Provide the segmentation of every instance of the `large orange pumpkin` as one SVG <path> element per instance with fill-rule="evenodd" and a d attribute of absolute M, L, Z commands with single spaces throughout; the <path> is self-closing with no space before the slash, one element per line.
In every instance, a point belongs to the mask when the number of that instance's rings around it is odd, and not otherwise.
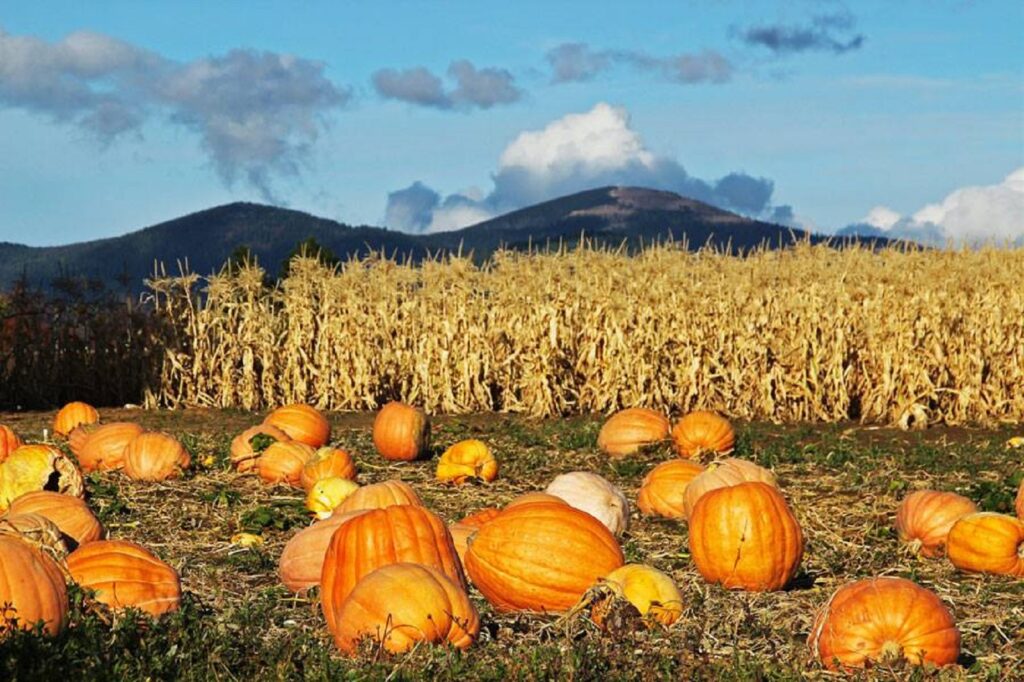
<path fill-rule="evenodd" d="M 144 431 L 138 424 L 126 422 L 112 422 L 98 427 L 88 437 L 82 446 L 78 455 L 80 465 L 84 471 L 89 472 L 97 470 L 114 470 L 123 468 L 125 452 L 129 443 Z"/>
<path fill-rule="evenodd" d="M 458 442 L 447 449 L 439 459 L 436 471 L 436 479 L 442 482 L 449 482 L 459 485 L 470 479 L 475 479 L 486 482 L 492 481 L 497 477 L 499 468 L 498 462 L 487 445 L 478 439 L 469 439 Z"/>
<path fill-rule="evenodd" d="M 80 426 L 95 424 L 99 421 L 99 414 L 95 408 L 87 403 L 81 402 L 71 402 L 62 407 L 55 416 L 52 429 L 57 436 L 66 437 L 76 428 Z"/>
<path fill-rule="evenodd" d="M 84 483 L 81 473 L 74 463 L 55 447 L 43 444 L 24 445 L 12 452 L 0 466 L 0 512 L 4 511 L 19 497 L 30 492 L 49 490 L 80 497 L 84 495 Z"/>
<path fill-rule="evenodd" d="M 253 471 L 257 468 L 258 461 L 264 451 L 274 443 L 292 441 L 288 435 L 276 427 L 264 423 L 247 429 L 233 439 L 230 448 L 230 459 L 236 470 L 242 473 Z"/>
<path fill-rule="evenodd" d="M 350 454 L 342 449 L 329 447 L 322 447 L 315 451 L 305 465 L 300 477 L 300 483 L 305 490 L 309 491 L 317 481 L 328 478 L 342 478 L 352 480 L 356 479 L 356 467 Z"/>
<path fill-rule="evenodd" d="M 467 573 L 485 598 L 500 611 L 562 612 L 572 608 L 596 581 L 624 564 L 624 556 L 617 540 L 603 524 L 592 516 L 566 504 L 541 502 L 510 507 L 481 527 L 471 539 L 465 557 Z"/>
<path fill-rule="evenodd" d="M 13 430 L 5 425 L 0 425 L 0 464 L 4 461 L 10 453 L 19 448 L 23 444 L 21 440 Z"/>
<path fill-rule="evenodd" d="M 360 514 L 364 511 L 362 509 L 342 514 L 336 514 L 324 520 L 315 523 L 299 532 L 289 540 L 282 552 L 279 562 L 279 575 L 284 585 L 293 592 L 303 592 L 319 585 L 325 556 L 332 537 L 340 525 Z"/>
<path fill-rule="evenodd" d="M 388 480 L 382 482 L 361 487 L 346 498 L 335 510 L 335 514 L 358 510 L 364 510 L 385 508 L 394 505 L 408 505 L 423 506 L 423 502 L 414 490 L 406 483 L 396 480 Z"/>
<path fill-rule="evenodd" d="M 504 509 L 507 510 L 521 506 L 540 503 L 552 503 L 561 504 L 569 506 L 567 502 L 562 498 L 545 492 L 537 491 L 522 494 L 514 498 L 505 505 Z"/>
<path fill-rule="evenodd" d="M 498 515 L 501 510 L 494 508 L 486 508 L 466 517 L 448 527 L 452 536 L 454 545 L 460 561 L 464 562 L 465 554 L 468 548 L 469 539 L 478 529 Z"/>
<path fill-rule="evenodd" d="M 840 587 L 817 614 L 808 642 L 816 657 L 828 668 L 863 668 L 870 662 L 895 662 L 902 658 L 916 665 L 927 663 L 942 666 L 954 663 L 960 654 L 960 636 L 952 614 L 934 593 L 906 579 L 893 577 L 879 577 L 857 581 Z"/>
<path fill-rule="evenodd" d="M 1012 516 L 988 512 L 979 512 L 962 517 L 954 524 L 947 537 L 946 552 L 952 564 L 962 571 L 1007 575 L 1024 578 L 1024 522 Z"/>
<path fill-rule="evenodd" d="M 429 445 L 430 425 L 428 417 L 421 409 L 398 402 L 390 402 L 383 407 L 376 416 L 373 428 L 373 441 L 376 449 L 385 459 L 399 461 L 408 461 L 416 459 L 425 453 Z"/>
<path fill-rule="evenodd" d="M 437 569 L 413 563 L 394 563 L 374 570 L 362 579 L 343 602 L 329 605 L 334 612 L 334 641 L 340 650 L 350 655 L 356 655 L 360 640 L 370 639 L 392 654 L 406 653 L 420 642 L 450 645 L 459 649 L 467 649 L 479 633 L 479 616 L 463 588 Z"/>
<path fill-rule="evenodd" d="M 691 458 L 704 453 L 713 453 L 719 455 L 727 455 L 733 451 L 735 443 L 735 434 L 729 421 L 715 413 L 706 411 L 695 411 L 684 416 L 673 428 L 671 433 L 674 446 L 680 457 Z"/>
<path fill-rule="evenodd" d="M 98 422 L 97 424 L 85 425 L 77 427 L 70 432 L 67 437 L 67 442 L 68 446 L 76 460 L 80 460 L 83 447 L 88 439 L 96 430 L 99 426 Z"/>
<path fill-rule="evenodd" d="M 335 609 L 343 603 L 361 578 L 384 565 L 403 562 L 417 563 L 437 568 L 464 589 L 465 579 L 451 536 L 442 520 L 424 507 L 409 505 L 395 505 L 383 509 L 369 510 L 340 525 L 333 535 L 324 560 L 321 578 L 321 597 L 329 628 L 334 631 L 337 625 L 334 621 Z"/>
<path fill-rule="evenodd" d="M 326 418 L 314 408 L 305 404 L 293 404 L 275 409 L 264 419 L 264 424 L 276 427 L 285 433 L 292 439 L 303 443 L 315 449 L 323 446 L 328 442 L 330 435 L 330 425 Z"/>
<path fill-rule="evenodd" d="M 10 506 L 8 514 L 39 514 L 49 519 L 67 536 L 79 546 L 97 540 L 102 536 L 103 530 L 101 524 L 83 500 L 77 497 L 49 491 L 39 491 L 25 494 L 17 498 Z"/>
<path fill-rule="evenodd" d="M 0 635 L 15 627 L 29 631 L 42 621 L 44 633 L 55 636 L 65 628 L 68 618 L 68 600 L 64 578 L 56 562 L 44 553 L 21 539 L 8 535 L 0 535 Z"/>
<path fill-rule="evenodd" d="M 689 483 L 704 470 L 704 466 L 692 460 L 676 459 L 660 463 L 646 475 L 642 482 L 636 503 L 643 514 L 671 518 L 685 518 L 685 490 Z"/>
<path fill-rule="evenodd" d="M 802 529 L 782 496 L 775 487 L 759 482 L 752 482 L 718 489 L 707 493 L 698 501 L 689 520 L 689 547 L 695 564 L 705 580 L 732 589 L 766 591 L 782 589 L 796 574 L 803 556 L 804 540 Z"/>
<path fill-rule="evenodd" d="M 684 491 L 684 502 L 683 506 L 684 518 L 689 518 L 698 500 L 706 493 L 720 488 L 732 486 L 748 482 L 762 482 L 777 488 L 776 478 L 772 472 L 749 461 L 738 459 L 728 458 L 708 465 L 704 471 L 692 479 Z"/>
<path fill-rule="evenodd" d="M 257 464 L 258 473 L 263 481 L 270 484 L 283 483 L 299 488 L 303 469 L 315 451 L 312 447 L 296 440 L 273 443 L 264 451 Z"/>
<path fill-rule="evenodd" d="M 638 452 L 641 448 L 665 440 L 669 435 L 671 423 L 662 413 L 646 408 L 629 408 L 617 412 L 604 423 L 598 435 L 598 447 L 604 452 L 614 458 L 623 457 Z"/>
<path fill-rule="evenodd" d="M 907 495 L 899 505 L 896 518 L 896 528 L 901 541 L 908 544 L 912 552 L 929 557 L 941 556 L 944 552 L 946 538 L 954 523 L 962 517 L 977 511 L 977 507 L 971 500 L 951 492 L 940 492 L 928 490 L 920 490 Z"/>
<path fill-rule="evenodd" d="M 115 610 L 134 607 L 155 616 L 175 610 L 179 607 L 181 595 L 180 578 L 174 569 L 144 548 L 134 543 L 118 540 L 101 540 L 82 545 L 67 557 L 67 569 L 72 579 L 83 588 L 94 591 L 97 600 Z"/>
<path fill-rule="evenodd" d="M 188 468 L 191 463 L 190 455 L 178 440 L 167 434 L 155 432 L 147 432 L 141 434 L 131 441 L 125 451 L 124 473 L 134 480 L 160 481 L 179 477 L 184 469 Z"/>

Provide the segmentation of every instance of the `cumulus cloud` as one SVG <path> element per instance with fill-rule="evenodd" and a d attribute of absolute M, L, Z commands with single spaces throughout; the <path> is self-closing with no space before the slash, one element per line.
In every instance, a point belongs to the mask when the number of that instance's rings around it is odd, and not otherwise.
<path fill-rule="evenodd" d="M 422 213 L 425 195 L 420 182 L 389 195 L 386 213 L 390 227 L 407 231 L 439 231 L 464 227 L 508 211 L 590 188 L 612 185 L 631 185 L 671 191 L 747 215 L 780 221 L 793 219 L 789 206 L 772 206 L 774 184 L 770 179 L 755 177 L 742 172 L 731 173 L 716 181 L 707 181 L 689 175 L 678 161 L 656 154 L 647 148 L 639 134 L 630 125 L 628 114 L 624 109 L 601 103 L 588 112 L 568 114 L 539 130 L 526 131 L 517 136 L 501 154 L 497 170 L 492 174 L 493 190 L 481 197 L 458 193 L 433 201 L 428 222 Z"/>
<path fill-rule="evenodd" d="M 107 144 L 129 132 L 139 134 L 145 122 L 159 116 L 196 132 L 218 175 L 230 186 L 242 177 L 272 201 L 272 176 L 294 175 L 305 161 L 309 148 L 325 125 L 324 114 L 349 100 L 350 92 L 326 79 L 322 63 L 284 54 L 237 49 L 225 54 L 182 63 L 98 32 L 78 31 L 52 43 L 30 36 L 14 36 L 0 29 L 0 105 L 39 113 L 56 122 L 78 126 Z"/>
<path fill-rule="evenodd" d="M 708 83 L 722 83 L 728 81 L 733 73 L 733 66 L 730 61 L 716 51 L 708 50 L 690 54 L 686 53 L 667 57 L 656 57 L 641 51 L 629 50 L 596 50 L 584 43 L 565 43 L 548 51 L 546 58 L 552 72 L 552 82 L 557 83 L 589 81 L 602 72 L 618 65 L 626 65 L 639 71 L 654 73 L 669 81 L 683 84 Z"/>
<path fill-rule="evenodd" d="M 840 54 L 859 49 L 863 46 L 866 39 L 862 33 L 852 34 L 856 23 L 852 15 L 845 13 L 836 13 L 812 17 L 810 24 L 799 25 L 777 24 L 762 24 L 741 29 L 737 29 L 733 32 L 747 45 L 763 47 L 777 54 L 787 54 L 811 51 L 822 51 Z"/>
<path fill-rule="evenodd" d="M 478 108 L 487 109 L 498 105 L 511 103 L 520 100 L 524 92 L 515 85 L 513 75 L 507 70 L 493 67 L 477 68 L 467 59 L 452 61 L 447 71 L 447 76 L 454 84 L 447 92 L 441 78 L 422 66 L 404 70 L 380 69 L 371 76 L 375 90 L 383 97 L 407 102 L 412 104 L 445 110 Z"/>

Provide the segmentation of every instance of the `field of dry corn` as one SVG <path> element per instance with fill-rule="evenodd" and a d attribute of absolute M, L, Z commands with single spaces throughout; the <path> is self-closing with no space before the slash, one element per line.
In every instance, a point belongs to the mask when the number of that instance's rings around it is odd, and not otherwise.
<path fill-rule="evenodd" d="M 270 286 L 257 266 L 202 279 L 196 276 L 155 278 L 149 285 L 168 334 L 160 384 L 146 396 L 149 406 L 260 407 L 303 401 L 328 410 L 368 410 L 397 397 L 436 413 L 515 412 L 535 417 L 608 412 L 621 406 L 646 406 L 680 412 L 703 406 L 738 418 L 775 421 L 896 423 L 900 420 L 947 424 L 1021 422 L 1024 412 L 1024 249 L 962 251 L 803 247 L 740 257 L 659 247 L 635 256 L 589 249 L 555 253 L 501 253 L 479 267 L 469 259 L 448 258 L 413 266 L 378 258 L 349 262 L 332 271 L 311 258 L 294 261 L 290 278 Z"/>

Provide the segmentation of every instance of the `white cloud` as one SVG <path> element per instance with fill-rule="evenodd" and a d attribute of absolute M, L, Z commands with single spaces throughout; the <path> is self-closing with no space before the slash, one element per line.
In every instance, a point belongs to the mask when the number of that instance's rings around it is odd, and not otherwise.
<path fill-rule="evenodd" d="M 884 230 L 889 229 L 899 221 L 901 217 L 899 213 L 885 206 L 875 206 L 862 221 L 865 224 Z"/>

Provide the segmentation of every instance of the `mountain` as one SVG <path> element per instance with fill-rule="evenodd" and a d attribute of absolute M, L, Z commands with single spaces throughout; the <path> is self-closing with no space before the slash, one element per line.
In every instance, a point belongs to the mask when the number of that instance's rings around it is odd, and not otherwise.
<path fill-rule="evenodd" d="M 158 260 L 174 271 L 186 259 L 191 270 L 204 275 L 218 270 L 239 246 L 246 245 L 273 274 L 298 242 L 311 237 L 342 259 L 375 251 L 419 260 L 428 254 L 461 249 L 482 259 L 501 246 L 512 248 L 578 242 L 581 234 L 599 244 L 637 246 L 670 239 L 697 248 L 707 243 L 739 251 L 765 244 L 775 249 L 809 237 L 813 242 L 828 239 L 787 227 L 752 220 L 670 192 L 628 187 L 606 187 L 573 194 L 512 212 L 463 229 L 441 233 L 413 235 L 370 226 L 354 227 L 294 210 L 251 203 L 232 203 L 191 214 L 118 237 L 54 247 L 34 247 L 0 242 L 0 288 L 6 288 L 25 272 L 32 284 L 45 285 L 59 275 L 83 276 L 111 283 L 123 279 L 137 292 Z"/>

